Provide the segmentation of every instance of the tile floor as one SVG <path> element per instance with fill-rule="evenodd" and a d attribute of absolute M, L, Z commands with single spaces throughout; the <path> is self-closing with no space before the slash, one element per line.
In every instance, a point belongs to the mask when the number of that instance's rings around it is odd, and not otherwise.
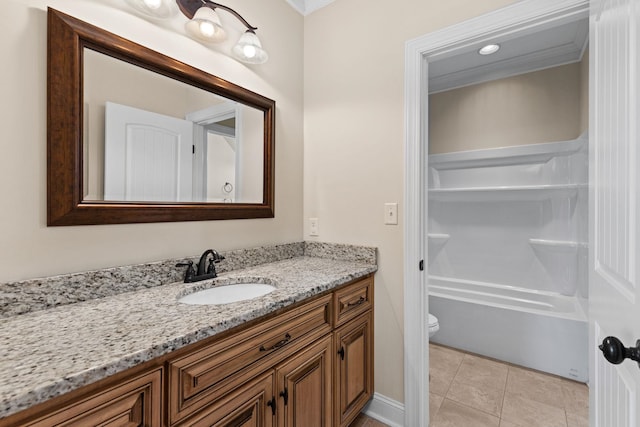
<path fill-rule="evenodd" d="M 386 425 L 378 421 L 363 414 L 360 414 L 350 425 L 349 427 L 387 427 Z"/>
<path fill-rule="evenodd" d="M 588 427 L 588 389 L 586 385 L 550 375 L 466 353 L 439 345 L 430 344 L 430 407 L 431 427 L 458 427 L 462 426 L 485 427 Z"/>
<path fill-rule="evenodd" d="M 430 344 L 430 427 L 588 427 L 588 389 L 586 385 L 543 373 L 481 357 L 435 344 Z M 349 427 L 386 427 L 382 423 L 361 414 Z"/>

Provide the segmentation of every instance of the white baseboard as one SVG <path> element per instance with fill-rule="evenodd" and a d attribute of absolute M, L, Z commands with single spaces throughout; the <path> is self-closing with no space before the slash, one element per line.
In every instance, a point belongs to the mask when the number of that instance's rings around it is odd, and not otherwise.
<path fill-rule="evenodd" d="M 404 406 L 403 404 L 378 393 L 374 393 L 372 400 L 366 405 L 363 411 L 366 415 L 392 427 L 404 427 Z"/>

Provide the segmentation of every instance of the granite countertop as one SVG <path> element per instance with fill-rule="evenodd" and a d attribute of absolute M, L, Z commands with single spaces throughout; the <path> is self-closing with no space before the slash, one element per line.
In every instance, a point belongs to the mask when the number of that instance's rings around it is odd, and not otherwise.
<path fill-rule="evenodd" d="M 376 271 L 376 263 L 360 260 L 340 260 L 305 255 L 226 272 L 215 279 L 189 284 L 179 282 L 137 290 L 0 319 L 0 418 L 27 408 L 213 335 Z M 265 296 L 251 300 L 217 306 L 209 305 L 189 305 L 176 302 L 181 296 L 211 286 L 245 282 L 248 281 L 270 283 L 277 289 Z"/>

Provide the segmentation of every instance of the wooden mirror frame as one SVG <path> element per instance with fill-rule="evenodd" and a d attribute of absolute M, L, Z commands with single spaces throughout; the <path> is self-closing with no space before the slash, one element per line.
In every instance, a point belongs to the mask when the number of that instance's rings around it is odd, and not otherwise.
<path fill-rule="evenodd" d="M 48 12 L 47 89 L 47 225 L 52 226 L 215 220 L 229 219 L 274 218 L 275 128 L 275 101 L 241 87 L 53 9 L 49 8 Z M 83 51 L 85 47 L 118 59 L 255 108 L 264 112 L 263 203 L 152 202 L 148 203 L 100 201 L 83 201 Z"/>

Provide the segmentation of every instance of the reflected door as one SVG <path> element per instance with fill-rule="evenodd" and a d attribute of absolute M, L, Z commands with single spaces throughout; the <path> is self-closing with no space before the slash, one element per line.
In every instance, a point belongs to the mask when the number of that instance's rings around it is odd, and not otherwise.
<path fill-rule="evenodd" d="M 120 201 L 192 201 L 193 135 L 193 122 L 179 119 L 115 103 L 107 102 L 105 120 L 105 200 Z"/>

